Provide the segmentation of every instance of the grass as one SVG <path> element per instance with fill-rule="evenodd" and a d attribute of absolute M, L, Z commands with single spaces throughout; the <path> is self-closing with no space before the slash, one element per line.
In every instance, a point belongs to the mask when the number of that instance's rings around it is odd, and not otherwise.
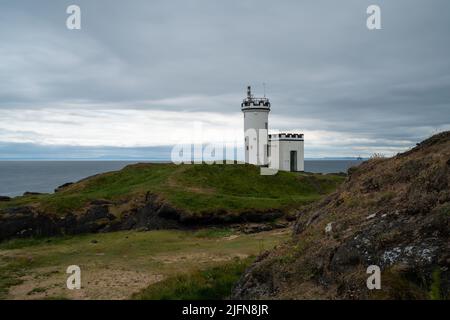
<path fill-rule="evenodd" d="M 6 298 L 8 293 L 9 288 L 13 286 L 19 285 L 24 281 L 20 278 L 24 275 L 24 269 L 29 265 L 29 261 L 28 261 L 22 257 L 14 259 L 2 256 L 0 260 L 0 299 Z"/>
<path fill-rule="evenodd" d="M 236 259 L 229 263 L 213 267 L 203 270 L 181 275 L 174 276 L 150 286 L 138 293 L 132 296 L 133 299 L 142 300 L 214 300 L 225 299 L 229 297 L 233 287 L 253 260 L 253 256 L 244 260 Z"/>
<path fill-rule="evenodd" d="M 239 234 L 227 229 L 214 228 L 194 231 L 165 230 L 145 232 L 130 231 L 60 237 L 48 239 L 19 239 L 6 242 L 0 244 L 0 298 L 31 299 L 54 299 L 58 298 L 79 299 L 126 299 L 135 293 L 166 279 L 187 275 L 193 279 L 204 277 L 204 285 L 209 286 L 207 279 L 217 279 L 217 287 L 210 290 L 211 297 L 224 291 L 237 273 L 247 259 L 273 247 L 289 237 L 289 231 L 281 232 L 277 230 L 255 234 Z M 66 270 L 69 265 L 77 265 L 81 267 L 82 290 L 68 290 L 65 285 L 67 277 Z M 235 266 L 223 266 L 230 263 Z"/>
<path fill-rule="evenodd" d="M 443 299 L 441 292 L 441 272 L 439 268 L 435 270 L 434 270 L 432 274 L 432 282 L 430 287 L 430 291 L 429 295 L 431 300 L 439 300 Z"/>
<path fill-rule="evenodd" d="M 64 241 L 72 238 L 69 236 L 60 236 L 56 237 L 50 237 L 28 238 L 18 238 L 1 242 L 0 243 L 0 250 L 9 250 L 26 248 L 30 248 L 34 246 L 38 246 L 47 244 L 51 244 L 55 245 L 55 244 L 64 242 Z"/>
<path fill-rule="evenodd" d="M 258 167 L 250 165 L 185 165 L 163 164 L 138 164 L 128 166 L 119 171 L 107 173 L 92 177 L 70 186 L 62 191 L 54 194 L 39 195 L 16 197 L 12 201 L 0 203 L 0 208 L 28 205 L 38 206 L 46 212 L 57 214 L 63 214 L 80 209 L 90 201 L 97 199 L 103 199 L 120 202 L 143 197 L 148 192 L 156 194 L 175 207 L 195 215 L 226 210 L 230 213 L 238 213 L 248 210 L 288 209 L 317 200 L 323 195 L 333 191 L 343 181 L 344 177 L 337 175 L 327 175 L 281 172 L 273 176 L 261 176 Z"/>
<path fill-rule="evenodd" d="M 212 227 L 210 228 L 202 229 L 194 233 L 195 236 L 201 238 L 218 238 L 231 236 L 233 233 L 232 229 L 226 228 L 216 228 Z"/>
<path fill-rule="evenodd" d="M 395 267 L 395 266 L 383 271 L 381 275 L 381 290 L 372 290 L 369 295 L 369 299 L 398 300 L 424 300 L 428 299 L 433 300 L 439 300 L 446 299 L 441 295 L 440 278 L 440 270 L 436 269 L 432 274 L 432 281 L 429 285 L 422 280 L 420 274 L 413 275 L 413 274 L 408 275 Z"/>

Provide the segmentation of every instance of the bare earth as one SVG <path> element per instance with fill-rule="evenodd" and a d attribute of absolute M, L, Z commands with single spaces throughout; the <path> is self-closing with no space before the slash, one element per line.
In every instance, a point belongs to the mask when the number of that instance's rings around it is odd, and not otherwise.
<path fill-rule="evenodd" d="M 127 299 L 134 293 L 169 276 L 205 268 L 223 263 L 236 258 L 243 259 L 271 248 L 289 237 L 290 232 L 287 228 L 249 235 L 237 233 L 223 236 L 200 237 L 195 231 L 177 231 L 119 232 L 103 234 L 77 236 L 59 241 L 46 242 L 10 249 L 0 247 L 0 261 L 3 272 L 9 272 L 11 276 L 18 275 L 15 279 L 23 282 L 10 287 L 5 299 Z M 67 277 L 66 268 L 71 264 L 80 265 L 82 289 L 78 290 L 69 290 L 66 286 Z M 19 262 L 21 267 L 11 267 Z"/>

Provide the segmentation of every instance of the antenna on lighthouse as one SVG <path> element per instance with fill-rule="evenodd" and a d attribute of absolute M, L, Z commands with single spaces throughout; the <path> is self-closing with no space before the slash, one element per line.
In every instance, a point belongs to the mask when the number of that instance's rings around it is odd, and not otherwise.
<path fill-rule="evenodd" d="M 266 84 L 267 83 L 263 82 L 263 88 L 264 94 L 264 98 L 266 98 Z"/>
<path fill-rule="evenodd" d="M 251 86 L 249 86 L 251 85 L 247 86 L 247 95 L 248 99 L 251 99 L 252 98 L 251 91 Z"/>

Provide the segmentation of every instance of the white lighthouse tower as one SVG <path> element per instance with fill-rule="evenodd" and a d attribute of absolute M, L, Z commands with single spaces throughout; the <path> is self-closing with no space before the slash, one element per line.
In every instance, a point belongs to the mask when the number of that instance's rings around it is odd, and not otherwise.
<path fill-rule="evenodd" d="M 268 117 L 270 110 L 270 102 L 266 97 L 262 98 L 257 98 L 252 95 L 250 85 L 247 88 L 247 96 L 243 101 L 241 105 L 241 109 L 244 115 L 245 151 L 245 162 L 256 165 L 267 165 L 268 141 Z"/>
<path fill-rule="evenodd" d="M 272 169 L 295 172 L 304 171 L 304 135 L 301 133 L 284 133 L 268 134 L 268 118 L 271 105 L 269 100 L 265 96 L 262 98 L 257 98 L 252 95 L 250 85 L 247 88 L 247 96 L 240 105 L 244 115 L 245 156 L 245 162 L 251 164 L 263 166 L 267 166 Z"/>

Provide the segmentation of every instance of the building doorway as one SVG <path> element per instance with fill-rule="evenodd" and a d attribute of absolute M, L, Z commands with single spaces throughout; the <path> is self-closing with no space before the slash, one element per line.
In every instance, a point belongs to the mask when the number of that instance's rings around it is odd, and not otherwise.
<path fill-rule="evenodd" d="M 296 172 L 297 170 L 297 151 L 290 151 L 290 171 L 292 172 Z"/>

